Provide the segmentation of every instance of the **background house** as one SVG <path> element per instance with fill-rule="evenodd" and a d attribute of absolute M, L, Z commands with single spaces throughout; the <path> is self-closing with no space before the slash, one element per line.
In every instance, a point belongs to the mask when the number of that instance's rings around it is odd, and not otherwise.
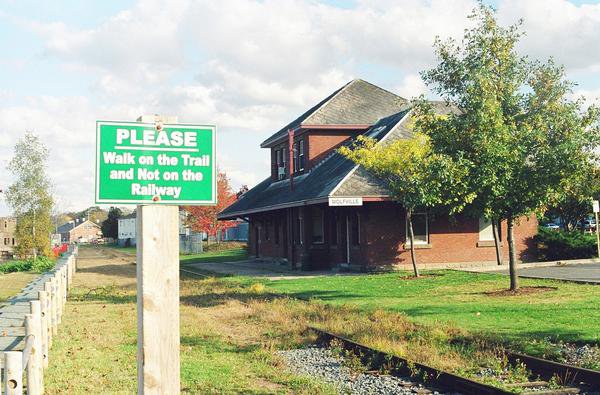
<path fill-rule="evenodd" d="M 118 219 L 118 233 L 117 242 L 119 246 L 136 246 L 137 244 L 136 234 L 137 222 L 137 215 L 135 212 L 126 216 L 125 216 Z"/>
<path fill-rule="evenodd" d="M 0 259 L 5 259 L 13 257 L 14 248 L 17 244 L 17 241 L 15 237 L 16 226 L 17 222 L 16 218 L 12 217 L 0 217 Z"/>
<path fill-rule="evenodd" d="M 75 219 L 64 224 L 58 227 L 56 233 L 60 234 L 63 243 L 87 243 L 92 242 L 102 237 L 101 229 L 99 225 L 91 221 L 82 219 Z"/>

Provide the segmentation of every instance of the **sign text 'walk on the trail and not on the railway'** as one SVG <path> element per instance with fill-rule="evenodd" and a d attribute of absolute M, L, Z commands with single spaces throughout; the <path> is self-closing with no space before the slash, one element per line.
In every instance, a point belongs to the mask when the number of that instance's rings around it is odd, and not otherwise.
<path fill-rule="evenodd" d="M 216 203 L 215 126 L 176 124 L 159 124 L 132 122 L 97 121 L 96 181 L 96 203 L 153 204 L 180 204 L 200 205 Z"/>

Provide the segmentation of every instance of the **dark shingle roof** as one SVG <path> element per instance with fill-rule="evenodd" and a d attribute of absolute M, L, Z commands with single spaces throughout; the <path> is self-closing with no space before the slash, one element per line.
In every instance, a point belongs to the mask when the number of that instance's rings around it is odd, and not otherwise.
<path fill-rule="evenodd" d="M 87 222 L 96 226 L 98 227 L 100 226 L 91 221 L 87 220 L 76 223 L 72 222 L 68 222 L 62 225 L 57 228 L 57 233 L 66 233 L 79 226 Z"/>
<path fill-rule="evenodd" d="M 287 135 L 289 129 L 322 125 L 372 125 L 380 119 L 391 114 L 396 113 L 406 106 L 407 100 L 361 79 L 355 79 L 334 92 L 309 110 L 264 141 L 260 147 L 267 147 Z"/>
<path fill-rule="evenodd" d="M 356 166 L 353 162 L 334 151 L 307 173 L 294 177 L 294 191 L 290 187 L 290 180 L 274 181 L 269 177 L 247 192 L 239 199 L 219 214 L 219 218 L 230 218 L 245 215 L 249 213 L 281 208 L 303 202 L 326 200 L 339 185 L 341 185 L 333 195 L 338 196 L 379 196 L 380 192 L 373 195 L 362 195 L 355 193 L 348 195 L 341 195 L 337 192 L 349 181 L 344 179 Z M 382 119 L 369 129 L 364 134 L 377 140 L 381 140 L 392 131 L 393 135 L 387 136 L 397 138 L 407 136 L 406 128 L 395 128 L 410 110 L 405 110 Z M 368 183 L 376 184 L 375 180 Z"/>

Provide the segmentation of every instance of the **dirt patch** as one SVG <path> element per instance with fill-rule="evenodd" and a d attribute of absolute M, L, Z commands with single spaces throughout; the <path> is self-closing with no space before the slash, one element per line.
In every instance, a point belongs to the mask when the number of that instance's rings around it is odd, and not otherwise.
<path fill-rule="evenodd" d="M 521 287 L 516 290 L 510 290 L 506 289 L 494 291 L 483 292 L 482 294 L 489 296 L 515 296 L 535 294 L 547 292 L 554 291 L 558 289 L 557 287 L 543 286 L 529 286 L 525 287 Z"/>

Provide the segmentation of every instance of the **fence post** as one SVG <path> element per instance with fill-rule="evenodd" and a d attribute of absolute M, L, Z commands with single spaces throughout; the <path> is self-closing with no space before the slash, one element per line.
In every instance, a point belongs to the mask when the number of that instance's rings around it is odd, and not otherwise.
<path fill-rule="evenodd" d="M 63 300 L 62 293 L 62 278 L 60 268 L 55 273 L 54 278 L 55 282 L 56 302 L 56 321 L 54 331 L 56 335 L 58 325 L 61 321 L 62 311 L 62 298 Z"/>
<path fill-rule="evenodd" d="M 61 266 L 61 270 L 62 288 L 62 297 L 63 297 L 62 301 L 63 309 L 61 309 L 61 313 L 63 310 L 67 300 L 68 284 L 67 267 L 66 265 L 62 267 Z"/>
<path fill-rule="evenodd" d="M 53 313 L 52 314 L 53 306 L 53 298 L 52 281 L 48 280 L 44 285 L 44 289 L 47 294 L 47 317 L 48 339 L 48 349 L 50 349 L 52 345 L 52 335 L 53 335 L 52 331 Z"/>
<path fill-rule="evenodd" d="M 4 388 L 4 395 L 23 395 L 23 385 L 22 352 L 18 351 L 8 351 L 4 353 L 4 381 L 2 384 Z"/>
<path fill-rule="evenodd" d="M 52 337 L 57 334 L 58 314 L 58 308 L 57 281 L 56 277 L 52 277 L 50 281 L 51 285 L 51 331 Z"/>
<path fill-rule="evenodd" d="M 24 356 L 25 358 L 29 358 L 27 362 L 27 390 L 28 394 L 42 394 L 43 383 L 42 370 L 43 362 L 41 348 L 41 309 L 39 301 L 31 301 L 30 304 L 31 310 L 31 314 L 26 315 L 25 323 L 26 331 L 26 339 L 32 338 L 32 346 L 29 356 Z"/>
<path fill-rule="evenodd" d="M 43 367 L 46 368 L 48 367 L 48 355 L 49 345 L 48 322 L 48 293 L 45 291 L 38 291 L 38 296 L 40 303 L 41 310 L 40 313 L 41 346 L 42 354 L 42 359 Z"/>

